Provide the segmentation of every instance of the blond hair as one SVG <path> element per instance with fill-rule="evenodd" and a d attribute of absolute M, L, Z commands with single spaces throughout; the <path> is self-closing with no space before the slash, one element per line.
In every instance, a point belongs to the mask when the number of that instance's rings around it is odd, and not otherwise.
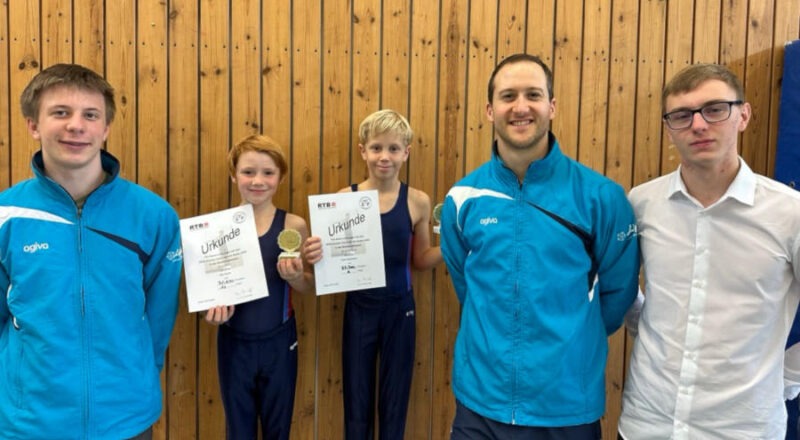
<path fill-rule="evenodd" d="M 359 127 L 359 143 L 365 146 L 369 140 L 381 134 L 387 133 L 400 136 L 406 146 L 410 145 L 413 138 L 413 131 L 407 119 L 397 112 L 390 109 L 384 109 L 375 112 L 366 117 L 361 123 Z"/>

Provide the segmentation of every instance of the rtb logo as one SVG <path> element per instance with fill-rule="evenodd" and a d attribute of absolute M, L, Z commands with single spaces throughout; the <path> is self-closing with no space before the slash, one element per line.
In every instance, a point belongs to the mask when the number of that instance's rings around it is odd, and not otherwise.
<path fill-rule="evenodd" d="M 48 250 L 49 248 L 49 244 L 47 243 L 41 243 L 35 242 L 35 243 L 23 246 L 23 251 L 27 253 L 32 253 L 32 254 L 40 250 Z"/>
<path fill-rule="evenodd" d="M 483 227 L 484 226 L 491 224 L 496 224 L 498 223 L 498 219 L 495 217 L 488 217 L 480 219 L 480 223 Z"/>

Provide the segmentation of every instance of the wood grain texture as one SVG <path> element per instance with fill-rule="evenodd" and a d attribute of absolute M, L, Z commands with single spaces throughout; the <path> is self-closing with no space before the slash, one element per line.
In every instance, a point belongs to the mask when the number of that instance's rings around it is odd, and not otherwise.
<path fill-rule="evenodd" d="M 43 68 L 58 62 L 80 62 L 105 75 L 116 90 L 118 112 L 106 147 L 122 161 L 123 174 L 165 197 L 183 218 L 238 205 L 238 192 L 231 186 L 225 161 L 229 147 L 248 133 L 265 133 L 281 144 L 291 166 L 275 197 L 276 204 L 307 219 L 307 195 L 333 192 L 366 176 L 366 169 L 357 149 L 360 120 L 379 108 L 393 108 L 408 116 L 415 133 L 410 156 L 400 177 L 430 195 L 433 204 L 442 200 L 451 185 L 489 158 L 493 130 L 485 115 L 487 80 L 497 61 L 522 50 L 540 56 L 554 69 L 557 112 L 553 127 L 566 153 L 628 188 L 675 169 L 680 160 L 665 136 L 661 116 L 661 88 L 681 67 L 698 62 L 722 62 L 741 76 L 755 117 L 742 138 L 742 154 L 756 172 L 771 175 L 774 163 L 785 42 L 800 38 L 800 3 L 794 0 L 759 2 L 743 0 L 618 0 L 602 3 L 585 0 L 432 0 L 353 0 L 349 1 L 275 0 L 128 0 L 106 1 L 33 0 L 0 2 L 0 165 L 0 189 L 30 176 L 30 156 L 38 149 L 19 111 L 19 96 L 28 81 Z M 450 382 L 454 341 L 459 324 L 459 308 L 444 264 L 431 272 L 413 273 L 417 322 L 417 343 L 406 439 L 447 439 L 455 408 Z M 292 439 L 342 439 L 343 433 L 341 339 L 345 295 L 294 295 L 299 337 L 299 370 L 292 431 Z M 216 370 L 216 329 L 187 311 L 185 290 L 163 373 L 164 413 L 154 429 L 155 439 L 223 439 L 224 421 Z M 611 337 L 606 376 L 607 411 L 603 421 L 604 438 L 614 439 L 631 340 L 622 330 Z"/>

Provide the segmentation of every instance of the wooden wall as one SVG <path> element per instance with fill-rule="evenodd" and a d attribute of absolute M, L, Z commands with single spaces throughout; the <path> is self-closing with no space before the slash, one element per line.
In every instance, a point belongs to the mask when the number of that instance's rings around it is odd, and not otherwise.
<path fill-rule="evenodd" d="M 107 146 L 123 163 L 123 174 L 166 197 L 183 217 L 224 209 L 238 202 L 228 178 L 224 160 L 228 146 L 249 133 L 266 132 L 286 147 L 292 168 L 276 203 L 306 217 L 308 194 L 332 192 L 366 175 L 364 165 L 354 150 L 358 122 L 373 110 L 389 107 L 407 114 L 417 134 L 404 178 L 439 202 L 452 183 L 489 157 L 492 128 L 485 118 L 486 82 L 495 63 L 511 53 L 525 51 L 541 55 L 553 68 L 558 112 L 553 127 L 566 153 L 613 178 L 627 188 L 675 169 L 679 157 L 666 141 L 660 120 L 660 89 L 675 71 L 693 62 L 724 62 L 742 76 L 755 115 L 742 142 L 742 154 L 756 171 L 770 175 L 773 167 L 784 42 L 800 37 L 798 0 L 615 0 L 611 1 L 569 0 L 328 0 L 3 0 L 0 5 L 0 189 L 30 176 L 28 160 L 37 147 L 28 134 L 18 108 L 20 91 L 40 68 L 59 62 L 79 62 L 104 73 L 117 90 L 119 110 Z M 455 405 L 449 387 L 453 340 L 458 327 L 458 306 L 444 267 L 416 275 L 418 334 L 413 388 L 406 439 L 447 439 Z M 164 375 L 165 411 L 156 428 L 156 439 L 223 439 L 224 425 L 215 367 L 215 329 L 187 312 L 184 300 L 171 343 Z M 344 296 L 320 297 L 296 295 L 300 340 L 300 366 L 293 431 L 293 439 L 342 439 L 340 339 Z M 608 372 L 608 411 L 604 423 L 606 438 L 615 438 L 626 352 L 625 334 L 612 336 Z"/>

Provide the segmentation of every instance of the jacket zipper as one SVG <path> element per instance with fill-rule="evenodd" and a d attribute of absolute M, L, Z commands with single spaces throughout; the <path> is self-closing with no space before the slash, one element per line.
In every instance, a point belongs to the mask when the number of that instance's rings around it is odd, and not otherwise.
<path fill-rule="evenodd" d="M 73 200 L 77 210 L 78 244 L 79 277 L 80 287 L 80 305 L 82 322 L 81 323 L 84 373 L 84 389 L 83 432 L 88 439 L 89 431 L 90 381 L 89 373 L 88 338 L 86 330 L 86 310 L 85 289 L 83 279 L 83 241 L 82 232 L 83 228 L 82 211 L 83 207 L 79 205 Z"/>

